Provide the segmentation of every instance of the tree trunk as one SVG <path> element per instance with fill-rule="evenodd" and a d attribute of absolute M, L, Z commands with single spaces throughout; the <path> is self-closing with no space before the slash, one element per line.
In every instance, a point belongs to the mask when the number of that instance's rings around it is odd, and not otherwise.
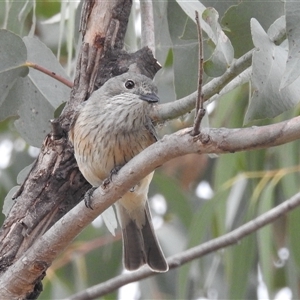
<path fill-rule="evenodd" d="M 30 250 L 34 242 L 40 237 L 67 212 L 81 201 L 82 197 L 90 187 L 79 171 L 73 154 L 73 150 L 68 140 L 68 131 L 75 111 L 78 105 L 89 97 L 94 90 L 100 87 L 110 78 L 130 70 L 140 73 L 152 78 L 160 67 L 149 48 L 144 48 L 134 53 L 130 54 L 123 50 L 125 33 L 132 4 L 132 0 L 96 1 L 87 1 L 83 3 L 81 20 L 82 44 L 78 59 L 74 84 L 70 97 L 61 116 L 57 120 L 52 120 L 52 132 L 48 134 L 44 141 L 39 155 L 26 179 L 14 197 L 15 203 L 8 215 L 0 231 L 0 265 L 1 279 L 5 276 L 6 272 L 25 252 Z M 41 282 L 50 263 L 40 261 L 32 267 L 27 278 L 19 278 L 18 274 L 14 274 L 9 280 L 10 284 L 0 291 L 0 299 L 15 299 L 38 298 L 42 287 Z"/>

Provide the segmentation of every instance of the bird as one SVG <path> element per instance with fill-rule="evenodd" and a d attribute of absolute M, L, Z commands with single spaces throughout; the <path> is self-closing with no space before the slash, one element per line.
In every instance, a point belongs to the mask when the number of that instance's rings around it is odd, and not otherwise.
<path fill-rule="evenodd" d="M 157 93 L 157 87 L 151 79 L 143 75 L 131 72 L 127 72 L 109 79 L 102 87 L 92 93 L 89 99 L 80 106 L 72 123 L 69 134 L 69 138 L 74 148 L 74 153 L 79 169 L 87 181 L 94 187 L 98 187 L 109 178 L 119 171 L 126 163 L 143 150 L 158 140 L 155 127 L 150 117 L 150 111 L 159 100 Z M 121 197 L 115 204 L 118 220 L 122 231 L 123 251 L 123 262 L 126 270 L 136 270 L 146 263 L 153 272 L 167 272 L 169 268 L 153 227 L 147 194 L 154 172 L 151 172 Z"/>

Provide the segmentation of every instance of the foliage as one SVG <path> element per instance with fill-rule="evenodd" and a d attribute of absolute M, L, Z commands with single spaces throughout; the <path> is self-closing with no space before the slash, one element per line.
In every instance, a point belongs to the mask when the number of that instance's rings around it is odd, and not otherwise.
<path fill-rule="evenodd" d="M 246 76 L 247 80 L 237 79 L 237 86 L 218 98 L 207 108 L 210 127 L 238 128 L 243 126 L 269 124 L 288 119 L 298 114 L 299 92 L 299 48 L 300 38 L 297 14 L 300 9 L 298 2 L 264 1 L 170 1 L 153 1 L 156 44 L 156 56 L 164 68 L 155 76 L 162 102 L 169 102 L 188 95 L 197 89 L 198 57 L 198 44 L 196 26 L 194 20 L 194 11 L 198 10 L 203 15 L 202 26 L 204 32 L 205 76 L 206 83 L 223 74 L 235 59 L 239 58 L 249 51 L 253 51 L 251 71 Z M 256 151 L 223 155 L 219 157 L 189 156 L 170 161 L 157 171 L 150 190 L 151 201 L 162 245 L 167 256 L 226 233 L 292 196 L 299 190 L 299 140 L 279 147 Z M 40 147 L 44 136 L 50 130 L 48 120 L 54 117 L 56 109 L 68 98 L 70 89 L 55 80 L 28 67 L 28 61 L 37 63 L 65 77 L 76 58 L 73 51 L 77 42 L 71 39 L 78 36 L 72 32 L 65 37 L 61 34 L 65 20 L 64 11 L 69 9 L 73 24 L 78 23 L 74 8 L 63 6 L 56 23 L 52 15 L 58 12 L 58 3 L 50 1 L 39 2 L 31 1 L 1 1 L 0 6 L 0 21 L 5 29 L 0 31 L 0 120 L 0 151 L 5 140 L 20 141 L 15 129 L 28 144 L 22 152 L 12 151 L 9 167 L 0 171 L 0 187 L 1 199 L 16 183 L 17 173 L 31 161 L 27 153 L 29 145 Z M 299 298 L 300 254 L 298 233 L 300 209 L 295 209 L 292 213 L 254 233 L 232 247 L 208 255 L 181 268 L 141 282 L 141 298 L 175 298 L 179 299 L 204 297 L 229 299 L 256 298 L 257 286 L 261 286 L 260 273 L 271 299 L 281 288 L 290 287 L 294 299 Z M 107 280 L 121 271 L 121 246 L 118 235 L 114 240 L 104 227 L 95 225 L 86 229 L 48 271 L 41 298 L 61 298 L 92 285 Z M 191 125 L 192 116 L 188 115 L 164 125 L 158 132 L 162 135 Z M 127 44 L 130 49 L 134 49 L 140 39 L 132 25 L 127 31 Z M 201 185 L 208 182 L 213 192 L 210 200 Z M 166 203 L 157 196 L 162 194 L 167 204 L 167 211 L 159 210 Z M 58 61 L 56 53 L 63 53 Z M 46 18 L 52 22 L 41 22 Z M 134 6 L 135 13 L 140 13 Z"/>

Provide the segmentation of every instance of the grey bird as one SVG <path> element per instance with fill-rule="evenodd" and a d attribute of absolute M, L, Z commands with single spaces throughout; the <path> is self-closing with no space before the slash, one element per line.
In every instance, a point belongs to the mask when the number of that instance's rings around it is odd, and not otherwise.
<path fill-rule="evenodd" d="M 157 94 L 157 89 L 152 80 L 145 76 L 133 73 L 126 73 L 109 80 L 86 101 L 79 110 L 72 124 L 69 136 L 74 146 L 75 157 L 81 172 L 88 182 L 94 187 L 100 186 L 104 180 L 108 178 L 140 152 L 157 141 L 155 129 L 149 115 L 152 106 L 159 101 Z M 134 270 L 147 263 L 154 272 L 166 272 L 169 268 L 154 231 L 147 197 L 149 186 L 153 176 L 153 171 L 138 183 L 120 199 L 116 203 L 116 209 L 119 222 L 122 229 L 123 245 L 123 259 L 126 270 Z"/>

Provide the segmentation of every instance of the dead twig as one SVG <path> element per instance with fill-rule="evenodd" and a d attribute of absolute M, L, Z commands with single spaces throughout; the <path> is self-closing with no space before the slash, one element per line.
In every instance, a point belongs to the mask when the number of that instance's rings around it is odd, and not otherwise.
<path fill-rule="evenodd" d="M 192 136 L 197 136 L 200 132 L 200 126 L 202 119 L 203 118 L 205 114 L 205 110 L 203 106 L 204 100 L 202 89 L 203 83 L 203 60 L 204 62 L 203 53 L 203 42 L 201 25 L 200 23 L 198 11 L 195 11 L 195 18 L 197 26 L 198 35 L 199 47 L 199 55 L 198 59 L 199 63 L 198 76 L 198 87 L 196 104 L 195 111 L 195 116 L 193 128 L 192 132 Z"/>

